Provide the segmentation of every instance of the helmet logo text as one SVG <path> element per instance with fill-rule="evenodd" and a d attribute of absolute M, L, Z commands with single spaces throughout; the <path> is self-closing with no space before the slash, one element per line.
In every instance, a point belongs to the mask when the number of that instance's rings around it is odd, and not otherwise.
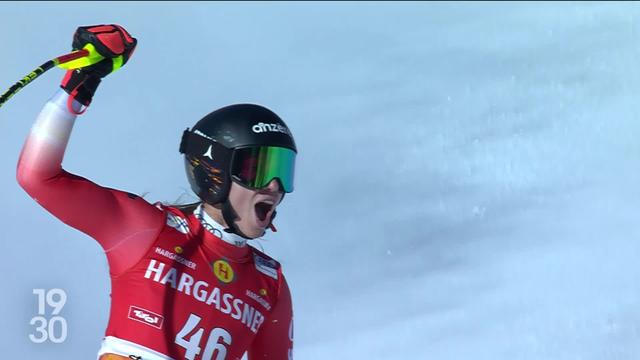
<path fill-rule="evenodd" d="M 273 132 L 277 132 L 286 134 L 290 136 L 292 136 L 291 135 L 288 128 L 287 127 L 280 124 L 268 124 L 260 122 L 260 123 L 256 124 L 252 126 L 252 131 L 256 133 Z"/>

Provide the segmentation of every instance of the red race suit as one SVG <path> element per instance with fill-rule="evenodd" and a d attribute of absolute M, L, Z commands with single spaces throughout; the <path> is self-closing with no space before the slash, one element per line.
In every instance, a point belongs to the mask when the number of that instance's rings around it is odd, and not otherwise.
<path fill-rule="evenodd" d="M 246 353 L 249 359 L 283 360 L 292 358 L 293 334 L 292 306 L 290 292 L 279 263 L 247 244 L 242 237 L 224 232 L 222 226 L 209 217 L 200 207 L 188 214 L 177 208 L 150 204 L 140 197 L 129 193 L 104 187 L 63 170 L 61 164 L 76 116 L 66 109 L 67 94 L 60 90 L 45 106 L 34 124 L 23 148 L 18 165 L 17 176 L 20 185 L 44 208 L 62 221 L 94 238 L 104 249 L 109 263 L 112 291 L 109 323 L 98 356 L 109 353 L 140 360 L 180 359 L 199 360 L 238 360 Z"/>

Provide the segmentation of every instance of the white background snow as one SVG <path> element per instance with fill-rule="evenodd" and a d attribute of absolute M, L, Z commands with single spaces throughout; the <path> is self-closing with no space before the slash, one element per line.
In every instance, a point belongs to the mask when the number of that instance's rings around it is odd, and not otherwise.
<path fill-rule="evenodd" d="M 67 52 L 76 26 L 114 22 L 124 25 L 141 43 L 130 63 L 104 81 L 89 111 L 78 122 L 64 162 L 65 169 L 104 185 L 146 195 L 148 201 L 190 200 L 178 145 L 181 132 L 211 110 L 231 103 L 254 102 L 269 106 L 287 121 L 300 147 L 295 193 L 286 196 L 276 222 L 280 231 L 259 241 L 268 253 L 281 260 L 292 289 L 295 309 L 296 359 L 550 359 L 640 359 L 640 223 L 640 129 L 638 101 L 640 86 L 639 5 L 635 3 L 62 3 L 0 3 L 0 86 L 2 91 L 48 58 Z M 54 219 L 23 192 L 15 182 L 15 168 L 22 143 L 39 110 L 55 90 L 63 73 L 54 69 L 13 97 L 0 111 L 1 256 L 0 339 L 4 359 L 94 359 L 108 319 L 109 283 L 105 256 L 93 240 Z M 62 314 L 69 323 L 69 337 L 63 344 L 34 344 L 28 338 L 37 309 L 33 288 L 63 288 L 69 297 Z"/>

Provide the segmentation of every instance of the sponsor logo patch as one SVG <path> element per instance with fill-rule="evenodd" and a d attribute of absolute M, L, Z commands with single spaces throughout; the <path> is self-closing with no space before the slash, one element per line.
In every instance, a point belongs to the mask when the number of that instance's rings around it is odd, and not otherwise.
<path fill-rule="evenodd" d="M 175 253 L 166 250 L 156 246 L 155 253 L 177 262 L 190 268 L 195 270 L 197 266 L 195 262 L 189 260 L 177 254 L 183 253 L 184 249 L 180 246 L 174 247 Z"/>
<path fill-rule="evenodd" d="M 266 300 L 261 296 L 248 289 L 246 291 L 246 295 L 250 298 L 254 300 L 264 307 L 267 311 L 271 311 L 271 306 L 267 300 Z M 261 289 L 260 291 L 261 295 L 264 290 L 265 294 L 262 296 L 266 295 L 266 291 L 265 289 Z"/>
<path fill-rule="evenodd" d="M 128 318 L 145 324 L 158 329 L 161 329 L 164 320 L 163 316 L 142 308 L 131 305 L 129 311 Z"/>
<path fill-rule="evenodd" d="M 276 280 L 278 279 L 277 264 L 275 260 L 270 259 L 266 259 L 254 253 L 254 260 L 256 268 L 258 271 Z"/>
<path fill-rule="evenodd" d="M 234 278 L 234 272 L 231 266 L 227 261 L 223 260 L 218 260 L 213 263 L 213 271 L 216 277 L 222 282 L 226 284 L 232 282 Z"/>
<path fill-rule="evenodd" d="M 171 227 L 184 234 L 186 234 L 189 232 L 189 228 L 188 224 L 186 220 L 171 213 L 168 213 L 167 216 L 167 222 L 166 220 L 167 225 Z"/>

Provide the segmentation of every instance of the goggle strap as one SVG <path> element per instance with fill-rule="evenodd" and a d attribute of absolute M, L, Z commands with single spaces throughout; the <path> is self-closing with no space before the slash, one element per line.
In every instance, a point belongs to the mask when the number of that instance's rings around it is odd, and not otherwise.
<path fill-rule="evenodd" d="M 189 128 L 186 128 L 182 135 L 181 140 L 179 147 L 179 152 L 182 154 L 186 154 L 187 139 L 188 139 L 190 132 L 189 133 Z"/>
<path fill-rule="evenodd" d="M 214 141 L 192 132 L 187 128 L 183 133 L 179 149 L 179 153 L 201 157 L 206 156 L 209 151 L 209 147 L 212 147 L 209 155 L 212 160 L 213 154 L 216 154 L 219 159 L 220 154 L 228 155 L 229 151 L 226 147 Z"/>

